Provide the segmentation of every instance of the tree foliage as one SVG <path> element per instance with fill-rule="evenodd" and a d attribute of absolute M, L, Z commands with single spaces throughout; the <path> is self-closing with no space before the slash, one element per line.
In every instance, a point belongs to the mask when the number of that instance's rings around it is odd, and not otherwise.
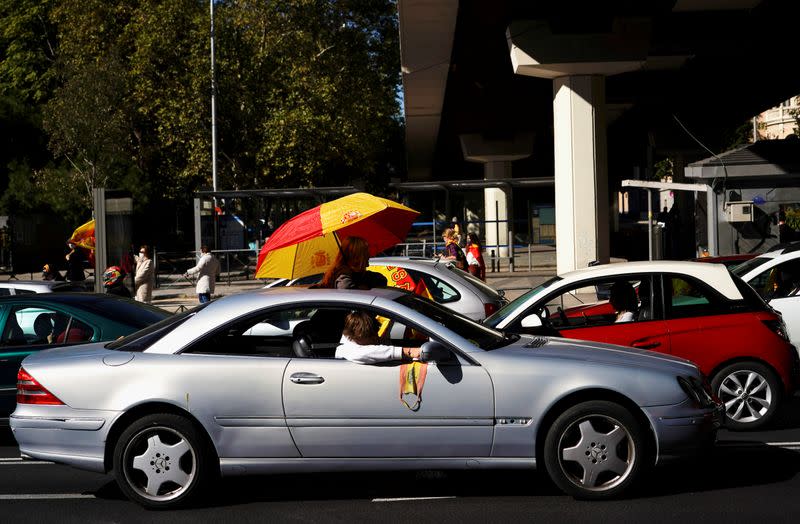
<path fill-rule="evenodd" d="M 36 205 L 86 206 L 88 189 L 102 185 L 133 190 L 137 204 L 187 201 L 194 190 L 211 186 L 211 101 L 209 3 L 195 0 L 0 0 L 0 108 L 21 106 L 35 129 L 21 155 L 6 148 L 2 157 L 7 189 L 2 205 L 8 209 L 25 196 L 21 174 L 29 169 L 29 183 L 45 194 Z M 215 0 L 218 162 L 219 188 L 234 189 L 347 184 L 358 178 L 374 184 L 400 168 L 402 126 L 398 104 L 399 54 L 397 11 L 394 0 Z M 0 124 L 8 125 L 21 112 L 0 110 Z M 78 197 L 63 198 L 64 191 L 73 191 Z"/>

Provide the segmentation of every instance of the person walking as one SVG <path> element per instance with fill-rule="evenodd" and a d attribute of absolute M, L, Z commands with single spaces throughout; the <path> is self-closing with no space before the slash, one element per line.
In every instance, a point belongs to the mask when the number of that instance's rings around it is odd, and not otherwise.
<path fill-rule="evenodd" d="M 69 249 L 70 247 L 70 252 L 65 256 L 68 266 L 66 274 L 66 280 L 73 282 L 82 282 L 86 280 L 84 269 L 84 264 L 87 259 L 83 249 L 73 243 L 67 242 Z"/>
<path fill-rule="evenodd" d="M 196 292 L 200 303 L 206 303 L 210 301 L 215 289 L 216 278 L 220 273 L 220 265 L 218 260 L 211 254 L 207 245 L 201 246 L 201 256 L 196 266 L 187 270 L 184 276 L 187 277 L 194 275 L 198 275 L 196 286 Z"/>
<path fill-rule="evenodd" d="M 453 228 L 446 228 L 441 236 L 445 243 L 445 247 L 442 253 L 439 255 L 442 260 L 448 260 L 453 261 L 456 268 L 467 271 L 467 263 L 465 254 L 458 244 L 458 237 Z"/>
<path fill-rule="evenodd" d="M 473 275 L 485 281 L 486 277 L 485 272 L 486 266 L 482 254 L 482 246 L 478 234 L 473 232 L 467 233 L 466 242 L 466 256 L 469 272 Z"/>
<path fill-rule="evenodd" d="M 140 247 L 139 255 L 136 262 L 136 269 L 134 281 L 135 289 L 135 300 L 148 303 L 152 302 L 152 293 L 155 283 L 155 268 L 150 247 L 147 244 Z"/>

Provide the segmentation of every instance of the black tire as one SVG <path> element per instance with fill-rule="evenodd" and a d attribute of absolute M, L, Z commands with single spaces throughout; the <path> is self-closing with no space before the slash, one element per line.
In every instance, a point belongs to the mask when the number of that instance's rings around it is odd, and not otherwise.
<path fill-rule="evenodd" d="M 556 486 L 568 494 L 578 499 L 595 500 L 618 497 L 631 487 L 646 470 L 650 460 L 644 430 L 633 414 L 619 404 L 606 401 L 589 401 L 571 407 L 556 419 L 546 436 L 543 450 L 545 467 Z"/>
<path fill-rule="evenodd" d="M 713 391 L 725 405 L 725 420 L 724 424 L 728 429 L 740 431 L 760 428 L 771 422 L 781 401 L 782 392 L 781 383 L 772 369 L 758 362 L 745 361 L 731 364 L 723 368 L 713 376 L 711 385 Z"/>
<path fill-rule="evenodd" d="M 127 497 L 148 509 L 169 509 L 184 506 L 197 498 L 219 473 L 214 454 L 195 425 L 183 416 L 163 413 L 146 416 L 132 423 L 121 435 L 114 448 L 114 474 L 119 487 Z"/>

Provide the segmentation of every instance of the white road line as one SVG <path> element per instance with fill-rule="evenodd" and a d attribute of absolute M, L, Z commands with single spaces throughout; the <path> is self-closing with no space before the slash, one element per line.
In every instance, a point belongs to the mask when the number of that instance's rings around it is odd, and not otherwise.
<path fill-rule="evenodd" d="M 88 499 L 95 498 L 95 495 L 74 493 L 55 493 L 53 494 L 0 494 L 0 500 L 54 500 L 77 499 Z"/>
<path fill-rule="evenodd" d="M 18 458 L 0 458 L 0 466 L 23 465 L 33 465 L 50 464 L 54 464 L 54 462 L 48 461 L 31 460 Z"/>
<path fill-rule="evenodd" d="M 450 499 L 455 499 L 455 496 L 438 496 L 434 497 L 416 497 L 394 498 L 377 498 L 372 500 L 372 502 L 390 502 L 413 501 L 433 500 Z"/>

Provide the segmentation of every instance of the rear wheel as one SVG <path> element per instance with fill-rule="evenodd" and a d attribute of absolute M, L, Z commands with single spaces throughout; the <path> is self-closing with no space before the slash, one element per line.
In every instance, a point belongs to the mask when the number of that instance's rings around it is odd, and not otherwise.
<path fill-rule="evenodd" d="M 590 401 L 573 406 L 556 419 L 546 436 L 544 448 L 544 459 L 546 468 L 554 483 L 566 493 L 580 499 L 603 499 L 619 496 L 641 477 L 647 463 L 646 440 L 642 426 L 627 409 L 615 403 L 604 401 Z"/>
<path fill-rule="evenodd" d="M 755 362 L 738 362 L 727 366 L 714 375 L 712 382 L 712 388 L 714 392 L 724 404 L 726 415 L 725 426 L 734 430 L 745 430 L 759 428 L 769 423 L 775 414 L 779 403 L 781 394 L 780 383 L 774 372 L 765 365 Z"/>
<path fill-rule="evenodd" d="M 181 506 L 196 498 L 214 476 L 213 456 L 197 428 L 185 417 L 172 414 L 153 414 L 137 420 L 123 432 L 116 444 L 114 454 L 114 465 L 115 477 L 122 491 L 132 500 L 149 509 L 166 509 Z"/>

